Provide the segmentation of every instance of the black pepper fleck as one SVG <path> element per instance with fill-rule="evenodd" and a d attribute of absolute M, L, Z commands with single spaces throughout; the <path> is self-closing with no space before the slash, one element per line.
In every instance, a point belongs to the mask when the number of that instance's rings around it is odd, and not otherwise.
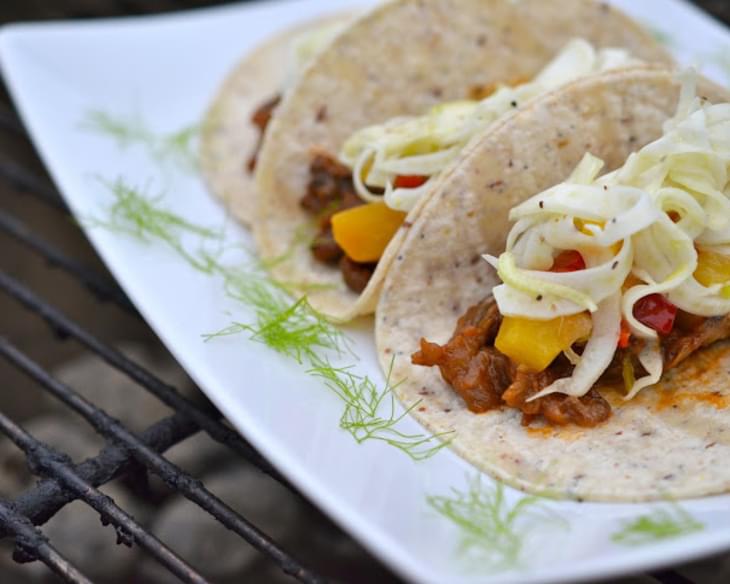
<path fill-rule="evenodd" d="M 515 108 L 519 105 L 518 104 L 517 101 L 512 101 L 511 104 L 512 107 Z"/>
<path fill-rule="evenodd" d="M 612 268 L 610 269 L 614 270 L 618 267 L 619 263 L 620 262 L 616 261 L 612 264 Z"/>
<path fill-rule="evenodd" d="M 539 295 L 536 297 L 536 301 L 542 301 L 543 297 L 543 295 Z"/>
<path fill-rule="evenodd" d="M 539 208 L 542 209 L 544 208 L 544 201 L 540 200 L 542 201 L 539 201 Z"/>

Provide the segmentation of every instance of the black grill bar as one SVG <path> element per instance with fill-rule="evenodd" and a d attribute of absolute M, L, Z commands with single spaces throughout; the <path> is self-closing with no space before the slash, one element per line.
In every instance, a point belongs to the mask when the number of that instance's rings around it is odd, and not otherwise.
<path fill-rule="evenodd" d="M 104 278 L 86 266 L 66 256 L 54 246 L 33 233 L 29 228 L 18 219 L 7 213 L 0 211 L 0 230 L 26 246 L 41 256 L 52 265 L 64 270 L 79 280 L 101 301 L 111 301 L 132 315 L 139 316 L 136 310 L 124 293 L 112 282 Z"/>
<path fill-rule="evenodd" d="M 15 500 L 13 504 L 15 509 L 36 525 L 43 524 L 65 505 L 76 499 L 74 495 L 60 486 L 58 482 L 52 478 L 42 480 Z M 95 487 L 108 483 L 126 472 L 129 466 L 129 454 L 126 449 L 115 444 L 107 444 L 98 456 L 87 460 L 74 467 L 74 473 Z M 150 448 L 158 452 L 164 452 L 173 446 L 199 432 L 199 427 L 185 416 L 177 413 L 156 423 L 141 434 L 140 439 Z M 0 539 L 9 534 L 0 528 Z"/>
<path fill-rule="evenodd" d="M 286 482 L 278 472 L 236 433 L 216 420 L 208 413 L 203 411 L 178 393 L 176 389 L 166 384 L 115 349 L 103 343 L 51 305 L 44 301 L 16 280 L 0 271 L 0 288 L 17 300 L 27 308 L 41 316 L 56 331 L 74 338 L 98 355 L 105 361 L 156 396 L 170 407 L 182 412 L 195 422 L 215 440 L 227 446 L 248 460 L 260 469 L 281 482 Z"/>
<path fill-rule="evenodd" d="M 0 499 L 0 522 L 13 532 L 16 543 L 16 550 L 14 557 L 19 563 L 38 559 L 48 566 L 51 570 L 65 581 L 74 584 L 94 584 L 72 565 L 48 542 L 47 538 L 24 517 L 16 512 L 11 505 Z"/>
<path fill-rule="evenodd" d="M 131 456 L 161 478 L 164 482 L 214 517 L 229 529 L 235 532 L 256 549 L 270 557 L 283 571 L 302 582 L 311 583 L 319 583 L 325 581 L 293 558 L 272 540 L 204 487 L 201 482 L 184 473 L 181 469 L 158 454 L 116 420 L 91 404 L 69 387 L 54 378 L 38 365 L 4 338 L 0 336 L 0 354 L 15 366 L 84 418 L 101 435 L 116 442 L 128 450 Z"/>
<path fill-rule="evenodd" d="M 67 489 L 97 511 L 100 515 L 103 523 L 112 523 L 116 529 L 119 542 L 130 545 L 134 542 L 144 549 L 159 562 L 183 581 L 192 584 L 206 584 L 205 579 L 194 571 L 189 565 L 114 503 L 110 497 L 100 492 L 72 470 L 71 460 L 35 438 L 0 412 L 0 430 L 10 438 L 26 455 L 30 467 L 36 475 L 55 477 Z"/>
<path fill-rule="evenodd" d="M 694 584 L 692 580 L 688 579 L 678 572 L 673 570 L 667 569 L 649 574 L 651 577 L 661 584 Z"/>
<path fill-rule="evenodd" d="M 2 158 L 0 161 L 0 178 L 4 179 L 10 183 L 15 190 L 33 195 L 39 200 L 55 209 L 69 214 L 68 208 L 56 190 L 44 180 L 40 179 L 8 159 Z"/>
<path fill-rule="evenodd" d="M 27 138 L 27 135 L 24 128 L 15 113 L 9 109 L 2 107 L 4 108 L 0 108 L 0 129 L 10 131 Z"/>

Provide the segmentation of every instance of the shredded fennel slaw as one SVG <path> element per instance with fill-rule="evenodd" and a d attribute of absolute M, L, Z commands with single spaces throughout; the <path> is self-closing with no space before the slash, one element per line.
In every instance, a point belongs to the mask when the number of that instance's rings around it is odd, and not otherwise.
<path fill-rule="evenodd" d="M 467 100 L 444 103 L 433 108 L 424 116 L 394 118 L 383 124 L 371 126 L 358 131 L 346 141 L 340 154 L 340 160 L 352 169 L 355 187 L 360 197 L 369 202 L 383 201 L 392 209 L 409 212 L 430 188 L 438 176 L 457 156 L 473 136 L 508 112 L 534 98 L 571 81 L 590 74 L 640 63 L 624 49 L 610 48 L 595 50 L 591 44 L 582 39 L 574 39 L 530 82 L 513 87 L 499 86 L 496 91 L 481 101 Z M 395 188 L 395 178 L 400 175 L 427 177 L 426 182 L 417 188 Z"/>
<path fill-rule="evenodd" d="M 664 124 L 664 136 L 630 156 L 622 168 L 597 179 L 604 163 L 588 153 L 567 181 L 539 194 L 510 210 L 510 219 L 516 222 L 508 237 L 506 251 L 499 257 L 485 256 L 504 282 L 492 291 L 502 315 L 544 320 L 590 311 L 593 319 L 593 332 L 571 377 L 559 379 L 532 399 L 557 392 L 575 396 L 585 395 L 609 366 L 616 352 L 622 318 L 629 325 L 632 334 L 646 341 L 638 358 L 648 375 L 632 381 L 626 400 L 659 380 L 664 366 L 657 332 L 635 319 L 634 304 L 648 295 L 662 293 L 681 310 L 704 317 L 721 316 L 730 313 L 730 298 L 726 283 L 704 286 L 693 277 L 698 265 L 698 248 L 730 256 L 730 104 L 709 105 L 696 96 L 696 74 L 684 73 L 682 93 L 676 116 Z M 576 250 L 582 255 L 587 269 L 561 273 L 550 272 L 554 257 L 564 250 Z"/>

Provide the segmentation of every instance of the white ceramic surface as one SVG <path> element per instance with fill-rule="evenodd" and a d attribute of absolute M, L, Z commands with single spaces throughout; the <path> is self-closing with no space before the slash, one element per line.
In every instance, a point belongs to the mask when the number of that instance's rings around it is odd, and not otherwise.
<path fill-rule="evenodd" d="M 625 520 L 650 512 L 652 505 L 583 504 L 572 502 L 547 502 L 543 506 L 567 522 L 537 521 L 519 526 L 527 532 L 521 566 L 495 574 L 486 563 L 468 561 L 458 550 L 461 535 L 455 525 L 435 513 L 426 502 L 427 495 L 448 494 L 452 487 L 463 491 L 475 470 L 446 449 L 424 462 L 414 462 L 398 450 L 378 441 L 359 445 L 337 426 L 343 404 L 295 363 L 241 336 L 204 343 L 200 335 L 224 328 L 232 319 L 246 321 L 252 316 L 225 296 L 219 280 L 197 273 L 163 245 L 147 245 L 102 229 L 89 229 L 88 236 L 121 285 L 168 348 L 229 420 L 303 492 L 405 579 L 421 582 L 563 582 L 640 571 L 730 548 L 730 495 L 686 502 L 683 507 L 706 526 L 702 532 L 647 546 L 619 546 L 610 540 Z M 3 74 L 25 123 L 54 180 L 77 216 L 103 216 L 110 199 L 98 177 L 113 180 L 120 176 L 133 185 L 148 184 L 152 192 L 166 192 L 166 205 L 181 215 L 214 227 L 225 222 L 224 214 L 197 176 L 132 145 L 124 150 L 108 138 L 83 130 L 80 122 L 90 109 L 140 116 L 160 134 L 198 122 L 219 82 L 243 53 L 271 33 L 306 18 L 361 2 L 288 0 L 279 2 L 251 3 L 166 16 L 95 21 L 7 26 L 0 35 L 0 56 Z M 671 38 L 669 45 L 683 63 L 712 62 L 705 72 L 722 82 L 730 82 L 730 65 L 721 58 L 730 59 L 730 35 L 725 28 L 680 0 L 623 0 L 615 3 Z M 359 359 L 355 370 L 383 382 L 374 357 L 370 320 L 350 329 Z M 245 231 L 229 225 L 230 241 L 250 241 Z M 404 432 L 422 432 L 417 423 L 407 418 L 399 426 Z M 523 495 L 507 488 L 508 501 L 515 502 Z"/>

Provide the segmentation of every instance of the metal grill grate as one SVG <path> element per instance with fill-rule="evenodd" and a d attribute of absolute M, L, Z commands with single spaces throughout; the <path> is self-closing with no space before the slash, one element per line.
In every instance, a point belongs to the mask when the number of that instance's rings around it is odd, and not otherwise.
<path fill-rule="evenodd" d="M 46 322 L 61 339 L 74 339 L 172 408 L 177 413 L 151 426 L 138 437 L 113 418 L 58 380 L 5 337 L 0 337 L 0 355 L 57 399 L 80 415 L 108 442 L 97 457 L 75 466 L 67 456 L 40 442 L 0 412 L 0 430 L 25 452 L 31 471 L 44 479 L 13 502 L 0 501 L 0 537 L 13 536 L 15 541 L 14 559 L 19 562 L 39 560 L 68 582 L 90 582 L 57 552 L 36 525 L 44 523 L 69 502 L 80 498 L 97 511 L 104 522 L 115 526 L 120 544 L 137 544 L 185 582 L 201 583 L 207 581 L 106 496 L 96 489 L 124 473 L 149 471 L 157 475 L 172 488 L 199 506 L 274 562 L 286 573 L 302 582 L 315 583 L 325 581 L 286 552 L 278 544 L 206 489 L 204 485 L 165 459 L 160 453 L 201 430 L 275 479 L 286 484 L 277 471 L 237 434 L 222 422 L 216 410 L 199 406 L 109 345 L 98 339 L 9 274 L 0 270 L 0 290 Z M 132 315 L 138 315 L 129 301 L 115 284 L 71 259 L 36 235 L 10 214 L 0 211 L 0 230 L 81 282 L 102 301 L 113 302 Z M 64 203 L 51 186 L 3 158 L 0 162 L 0 177 L 16 189 L 40 197 L 43 202 L 62 212 L 66 211 Z"/>
<path fill-rule="evenodd" d="M 286 480 L 244 440 L 221 420 L 221 415 L 212 406 L 195 403 L 110 345 L 99 339 L 21 281 L 4 271 L 0 271 L 0 292 L 30 312 L 29 318 L 41 317 L 61 340 L 75 341 L 170 407 L 175 413 L 136 434 L 52 375 L 8 338 L 0 335 L 0 354 L 6 362 L 32 380 L 39 387 L 82 417 L 106 442 L 96 457 L 75 465 L 68 456 L 41 442 L 0 411 L 0 431 L 24 452 L 31 471 L 40 478 L 39 482 L 12 501 L 0 500 L 0 538 L 12 538 L 15 544 L 13 559 L 20 563 L 40 561 L 66 582 L 83 583 L 91 581 L 60 554 L 39 528 L 67 504 L 79 499 L 97 511 L 104 525 L 110 524 L 116 530 L 118 543 L 129 546 L 135 544 L 184 582 L 198 583 L 207 582 L 204 577 L 97 488 L 121 477 L 144 482 L 148 472 L 157 475 L 172 489 L 200 507 L 276 564 L 285 573 L 302 582 L 313 583 L 326 581 L 209 491 L 206 486 L 166 459 L 162 453 L 201 431 L 288 488 Z M 12 213 L 0 209 L 0 232 L 82 284 L 102 303 L 114 304 L 134 319 L 140 317 L 131 303 L 114 282 L 67 255 L 36 233 Z M 55 189 L 34 171 L 18 164 L 3 151 L 0 155 L 0 182 L 7 192 L 30 194 L 58 214 L 57 220 L 65 220 L 68 210 Z M 0 106 L 0 132 L 7 138 L 21 142 L 26 139 L 25 131 L 7 102 Z M 650 575 L 654 580 L 668 584 L 691 582 L 676 571 L 663 571 Z M 169 9 L 175 7 L 173 2 L 150 3 L 152 8 Z M 128 2 L 128 12 L 142 12 L 141 3 Z"/>

